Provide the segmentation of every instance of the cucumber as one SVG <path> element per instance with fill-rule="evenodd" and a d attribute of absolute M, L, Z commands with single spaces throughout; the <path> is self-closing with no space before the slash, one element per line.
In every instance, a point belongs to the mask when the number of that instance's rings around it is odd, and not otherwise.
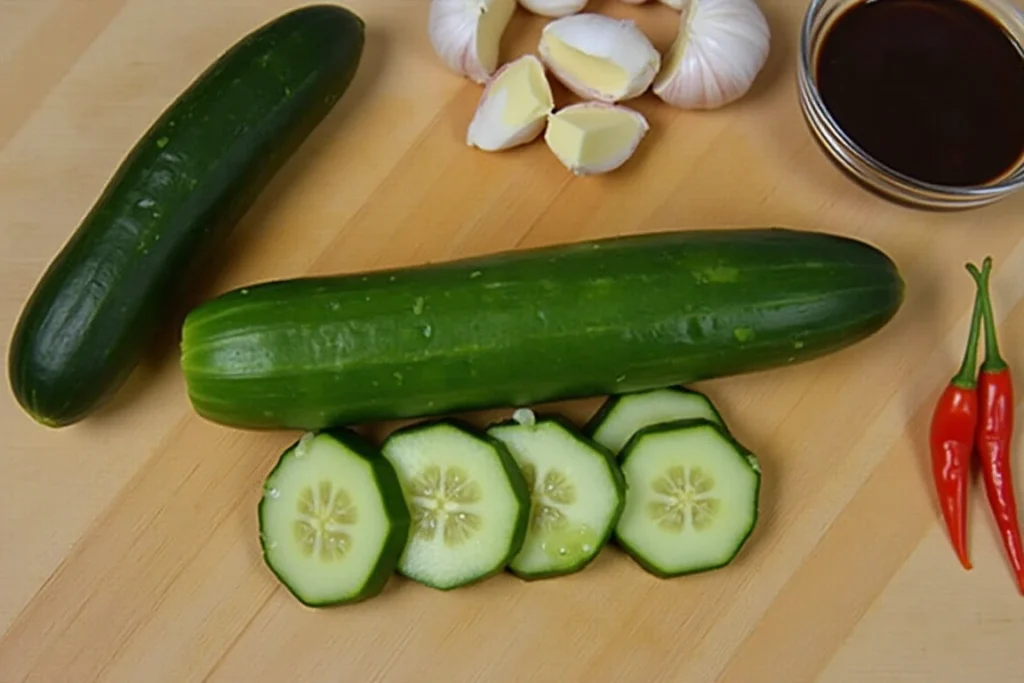
<path fill-rule="evenodd" d="M 379 594 L 392 576 L 409 534 L 410 518 L 395 471 L 383 457 L 357 435 L 344 429 L 325 433 L 306 433 L 284 452 L 266 480 L 258 511 L 261 546 L 265 563 L 294 597 L 307 606 L 316 607 L 358 602 Z"/>
<path fill-rule="evenodd" d="M 502 443 L 457 420 L 449 419 L 419 423 L 400 428 L 391 433 L 382 445 L 382 453 L 394 466 L 413 519 L 409 539 L 397 569 L 405 576 L 433 588 L 448 590 L 480 581 L 502 571 L 511 557 L 519 551 L 525 538 L 529 514 L 530 498 L 526 483 L 514 460 Z"/>
<path fill-rule="evenodd" d="M 211 65 L 158 118 L 127 155 L 88 214 L 47 269 L 24 306 L 14 332 L 8 358 L 9 381 L 18 404 L 36 421 L 54 428 L 76 423 L 103 404 L 120 388 L 142 356 L 180 287 L 210 262 L 228 229 L 241 217 L 272 176 L 346 91 L 360 63 L 364 42 L 364 21 L 340 6 L 314 5 L 288 12 L 244 37 Z"/>
<path fill-rule="evenodd" d="M 721 425 L 703 418 L 670 421 L 642 428 L 627 442 L 620 465 L 628 488 L 625 507 L 615 530 L 615 539 L 640 566 L 656 576 L 666 578 L 712 570 L 726 565 L 736 558 L 758 521 L 761 472 L 757 457 L 728 434 Z"/>
<path fill-rule="evenodd" d="M 508 569 L 521 578 L 531 580 L 565 575 L 582 570 L 597 556 L 609 538 L 621 514 L 625 501 L 625 482 L 611 452 L 588 439 L 560 417 L 552 415 L 535 416 L 528 410 L 529 419 L 500 422 L 488 428 L 487 433 L 505 444 L 523 473 L 531 494 L 530 523 L 522 549 L 509 562 Z"/>
<path fill-rule="evenodd" d="M 711 401 L 701 393 L 682 387 L 668 387 L 651 390 L 610 396 L 584 428 L 585 433 L 598 443 L 618 454 L 636 431 L 644 427 L 663 422 L 689 418 L 704 418 L 725 426 L 720 414 Z"/>
<path fill-rule="evenodd" d="M 873 334 L 889 321 L 903 301 L 903 282 L 893 262 L 880 251 L 853 239 L 812 232 L 754 228 L 642 234 L 508 252 L 414 267 L 264 283 L 230 292 L 205 302 L 188 314 L 182 331 L 181 364 L 191 405 L 204 418 L 238 428 L 317 428 L 389 419 L 435 416 L 491 407 L 523 406 L 576 397 L 633 392 L 804 361 L 841 349 Z"/>

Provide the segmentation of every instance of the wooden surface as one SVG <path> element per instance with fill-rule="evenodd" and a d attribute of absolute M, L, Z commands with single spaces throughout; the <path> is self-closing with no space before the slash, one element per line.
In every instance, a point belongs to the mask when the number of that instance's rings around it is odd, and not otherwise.
<path fill-rule="evenodd" d="M 75 427 L 54 432 L 32 423 L 3 391 L 0 515 L 0 682 L 325 681 L 569 681 L 781 683 L 1024 681 L 1024 598 L 1016 596 L 986 508 L 975 494 L 970 524 L 975 571 L 959 570 L 938 520 L 926 468 L 925 429 L 932 402 L 959 360 L 974 289 L 962 262 L 995 256 L 994 295 L 1006 355 L 1024 373 L 1024 194 L 983 210 L 941 215 L 896 207 L 854 186 L 817 151 L 798 111 L 794 69 L 803 1 L 763 0 L 773 32 L 772 56 L 749 96 L 732 107 L 707 114 L 670 110 L 647 95 L 633 104 L 649 117 L 653 130 L 627 168 L 603 178 L 571 179 L 542 144 L 495 156 L 468 149 L 462 139 L 481 89 L 443 70 L 426 40 L 426 0 L 351 0 L 369 24 L 365 59 L 352 89 L 250 212 L 197 297 L 272 277 L 373 268 L 642 230 L 775 224 L 854 235 L 880 246 L 898 262 L 908 284 L 906 304 L 883 333 L 840 354 L 801 366 L 703 384 L 741 438 L 761 456 L 765 474 L 762 522 L 736 564 L 714 573 L 671 581 L 653 579 L 612 548 L 581 575 L 527 585 L 506 575 L 447 595 L 396 579 L 383 596 L 358 606 L 314 613 L 299 606 L 264 569 L 258 553 L 255 511 L 262 479 L 294 433 L 251 434 L 211 425 L 191 414 L 177 367 L 175 311 L 158 343 L 113 404 Z M 0 322 L 6 343 L 18 311 L 37 278 L 99 193 L 122 156 L 158 113 L 225 47 L 293 3 L 271 0 L 0 0 Z M 662 6 L 635 7 L 594 0 L 592 9 L 636 17 L 660 49 L 672 39 L 674 14 Z M 543 21 L 519 12 L 507 35 L 504 59 L 533 48 Z M 578 421 L 592 413 L 596 399 L 563 406 Z"/>

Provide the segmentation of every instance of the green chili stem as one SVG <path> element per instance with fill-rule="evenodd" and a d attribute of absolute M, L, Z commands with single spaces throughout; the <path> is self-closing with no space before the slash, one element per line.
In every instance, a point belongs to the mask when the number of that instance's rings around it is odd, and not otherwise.
<path fill-rule="evenodd" d="M 992 261 L 991 257 L 985 257 L 981 272 L 972 264 L 967 265 L 968 270 L 977 283 L 979 297 L 982 303 L 984 316 L 985 342 L 986 352 L 981 368 L 986 371 L 993 372 L 1005 369 L 1007 364 L 1000 353 L 994 316 L 989 288 L 989 283 Z"/>
<path fill-rule="evenodd" d="M 951 384 L 964 389 L 975 389 L 977 382 L 977 355 L 981 326 L 981 320 L 983 316 L 983 305 L 980 296 L 976 294 L 974 304 L 966 350 L 960 367 L 957 373 L 952 379 Z"/>

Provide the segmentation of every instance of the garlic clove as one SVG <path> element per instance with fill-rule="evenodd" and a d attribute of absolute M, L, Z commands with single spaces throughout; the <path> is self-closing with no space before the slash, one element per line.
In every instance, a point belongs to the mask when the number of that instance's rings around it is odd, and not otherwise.
<path fill-rule="evenodd" d="M 485 87 L 476 111 L 467 131 L 467 144 L 485 151 L 498 151 L 527 143 L 537 138 L 544 129 L 547 117 L 554 107 L 553 97 L 542 63 L 535 56 L 528 54 L 502 66 L 495 74 Z"/>
<path fill-rule="evenodd" d="M 577 176 L 605 173 L 619 168 L 633 155 L 641 141 L 649 130 L 649 125 L 643 115 L 638 112 L 623 106 L 597 102 L 584 102 L 565 107 L 549 116 L 544 138 L 547 145 L 564 166 Z"/>
<path fill-rule="evenodd" d="M 687 109 L 714 109 L 739 99 L 749 90 L 766 61 L 770 45 L 770 31 L 766 19 L 754 0 L 685 0 L 676 39 L 670 48 L 661 70 L 653 84 L 653 93 L 671 106 Z"/>
<path fill-rule="evenodd" d="M 671 8 L 678 10 L 682 10 L 684 4 L 687 0 L 660 0 L 661 3 Z"/>
<path fill-rule="evenodd" d="M 519 4 L 525 9 L 532 13 L 542 16 L 556 18 L 572 15 L 582 11 L 587 4 L 588 0 L 518 0 Z"/>
<path fill-rule="evenodd" d="M 435 52 L 449 69 L 480 84 L 485 83 L 498 67 L 501 40 L 515 10 L 517 0 L 431 0 L 428 17 L 428 32 L 431 44 Z"/>
<path fill-rule="evenodd" d="M 583 98 L 611 103 L 640 96 L 648 89 L 658 72 L 661 61 L 660 54 L 632 20 L 618 19 L 592 13 L 582 13 L 550 21 L 543 29 L 539 45 L 539 55 L 554 76 L 573 92 Z"/>

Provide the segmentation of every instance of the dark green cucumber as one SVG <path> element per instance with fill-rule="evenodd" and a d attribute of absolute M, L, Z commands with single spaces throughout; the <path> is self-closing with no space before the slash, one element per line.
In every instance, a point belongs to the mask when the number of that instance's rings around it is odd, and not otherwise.
<path fill-rule="evenodd" d="M 230 226 L 236 223 L 276 171 L 346 91 L 358 68 L 364 44 L 364 23 L 358 16 L 339 6 L 320 5 L 291 11 L 252 32 L 223 54 L 172 103 L 130 151 L 86 217 L 45 272 L 25 306 L 12 338 L 8 362 L 11 387 L 20 406 L 38 422 L 57 428 L 80 420 L 107 400 L 120 387 L 137 364 L 179 287 L 207 261 Z"/>
<path fill-rule="evenodd" d="M 191 403 L 199 414 L 219 423 L 248 428 L 310 428 L 501 406 L 524 406 L 553 400 L 642 390 L 797 363 L 842 349 L 876 332 L 890 320 L 903 301 L 904 284 L 894 263 L 878 249 L 849 238 L 812 232 L 766 229 L 684 231 L 636 235 L 503 253 L 419 267 L 265 283 L 224 294 L 191 310 L 184 323 L 181 362 Z"/>
<path fill-rule="evenodd" d="M 261 547 L 265 563 L 292 594 L 306 606 L 319 607 L 363 601 L 380 593 L 394 572 L 409 535 L 410 517 L 396 472 L 386 459 L 356 433 L 342 429 L 319 433 L 307 433 L 285 450 L 264 483 L 263 496 L 258 508 Z"/>

